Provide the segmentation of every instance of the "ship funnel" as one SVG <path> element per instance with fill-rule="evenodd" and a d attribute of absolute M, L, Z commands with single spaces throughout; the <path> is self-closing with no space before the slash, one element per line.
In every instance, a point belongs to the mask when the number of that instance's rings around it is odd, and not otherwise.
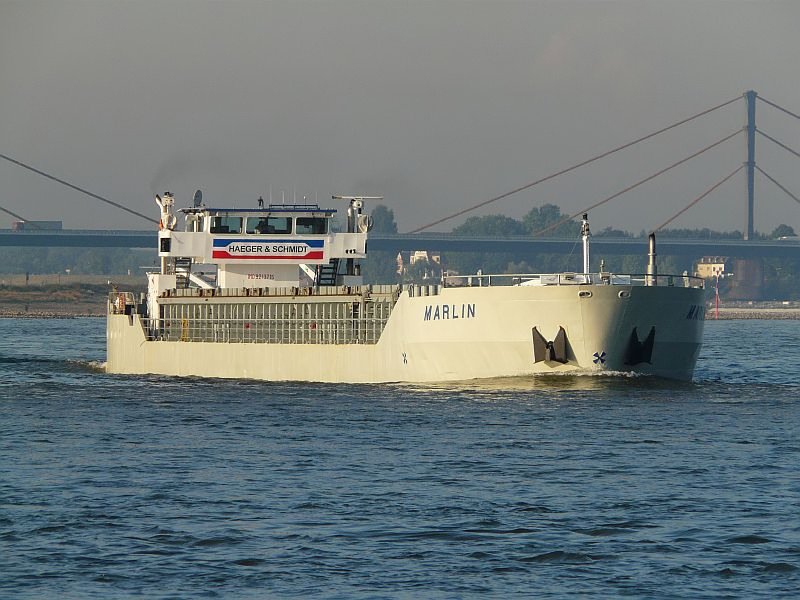
<path fill-rule="evenodd" d="M 651 286 L 657 285 L 657 276 L 656 253 L 656 237 L 653 231 L 649 236 L 649 253 L 648 255 L 649 259 L 647 269 L 646 285 Z"/>

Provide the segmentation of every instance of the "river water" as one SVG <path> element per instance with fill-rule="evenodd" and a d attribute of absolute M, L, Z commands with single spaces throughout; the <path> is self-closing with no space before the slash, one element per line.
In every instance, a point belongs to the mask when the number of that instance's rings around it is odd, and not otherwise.
<path fill-rule="evenodd" d="M 297 597 L 346 598 L 590 597 L 751 598 L 796 597 L 800 588 L 800 391 L 798 380 L 800 321 L 707 321 L 706 340 L 693 383 L 676 383 L 641 377 L 549 377 L 444 385 L 332 385 L 117 376 L 104 374 L 104 320 L 0 320 L 0 598 L 232 598 Z"/>

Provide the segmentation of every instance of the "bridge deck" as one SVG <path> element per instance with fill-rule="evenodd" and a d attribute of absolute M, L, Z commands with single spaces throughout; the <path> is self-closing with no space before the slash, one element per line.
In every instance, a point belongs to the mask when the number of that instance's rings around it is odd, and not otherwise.
<path fill-rule="evenodd" d="M 576 239 L 509 237 L 501 239 L 488 237 L 468 237 L 438 233 L 410 234 L 391 234 L 373 233 L 369 239 L 369 250 L 374 251 L 400 252 L 425 249 L 437 251 L 466 252 L 506 252 L 518 255 L 551 254 L 568 254 L 576 252 Z M 127 231 L 73 230 L 16 232 L 7 229 L 0 231 L 0 247 L 66 247 L 157 248 L 157 231 Z M 659 255 L 702 256 L 731 256 L 743 258 L 764 258 L 769 257 L 800 258 L 800 243 L 780 240 L 752 241 L 721 239 L 658 239 Z M 592 237 L 592 246 L 594 254 L 611 255 L 645 255 L 647 251 L 647 240 L 642 238 L 614 238 Z"/>

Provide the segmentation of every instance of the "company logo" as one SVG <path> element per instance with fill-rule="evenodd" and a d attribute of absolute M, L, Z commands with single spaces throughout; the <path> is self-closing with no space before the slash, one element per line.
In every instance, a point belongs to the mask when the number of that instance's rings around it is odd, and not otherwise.
<path fill-rule="evenodd" d="M 212 259 L 250 259 L 267 260 L 290 259 L 322 260 L 324 252 L 324 240 L 311 240 L 293 239 L 262 241 L 254 241 L 250 239 L 213 239 Z"/>

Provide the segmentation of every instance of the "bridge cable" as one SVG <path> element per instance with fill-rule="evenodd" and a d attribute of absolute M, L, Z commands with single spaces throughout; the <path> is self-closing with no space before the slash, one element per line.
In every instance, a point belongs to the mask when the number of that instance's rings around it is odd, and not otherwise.
<path fill-rule="evenodd" d="M 15 213 L 1 206 L 0 207 L 0 211 L 4 212 L 20 221 L 27 222 L 27 219 L 26 219 Z"/>
<path fill-rule="evenodd" d="M 774 184 L 794 200 L 800 204 L 800 198 L 799 198 L 793 194 L 786 188 L 779 183 L 772 177 L 768 174 L 759 166 L 755 164 L 755 168 Z"/>
<path fill-rule="evenodd" d="M 71 188 L 91 197 L 111 205 L 134 215 L 142 218 L 152 223 L 158 223 L 158 221 L 138 212 L 98 195 L 44 172 L 31 166 L 0 153 L 0 157 L 10 162 L 20 166 L 54 181 Z"/>
<path fill-rule="evenodd" d="M 537 237 L 552 230 L 576 217 L 608 202 L 624 194 L 674 168 L 684 163 L 725 142 L 739 134 L 744 130 L 740 129 L 711 144 L 687 157 L 678 161 L 663 169 L 604 199 L 571 215 L 567 216 L 543 229 L 533 233 L 532 236 Z"/>
<path fill-rule="evenodd" d="M 564 169 L 489 199 L 445 217 L 439 219 L 428 224 L 410 231 L 408 233 L 418 233 L 429 228 L 515 194 L 572 171 L 627 148 L 691 121 L 742 99 L 742 95 L 734 98 L 656 131 L 588 159 Z"/>
<path fill-rule="evenodd" d="M 755 130 L 761 135 L 787 151 L 800 158 L 800 153 L 799 153 L 791 148 L 765 133 L 759 129 Z"/>
<path fill-rule="evenodd" d="M 800 115 L 798 115 L 772 102 L 760 96 L 757 96 L 758 99 L 779 110 L 797 119 L 800 119 Z"/>
<path fill-rule="evenodd" d="M 700 196 L 694 200 L 669 219 L 651 231 L 655 232 L 658 231 L 673 221 L 685 212 L 727 181 L 746 166 L 743 163 L 732 172 L 707 190 Z"/>

